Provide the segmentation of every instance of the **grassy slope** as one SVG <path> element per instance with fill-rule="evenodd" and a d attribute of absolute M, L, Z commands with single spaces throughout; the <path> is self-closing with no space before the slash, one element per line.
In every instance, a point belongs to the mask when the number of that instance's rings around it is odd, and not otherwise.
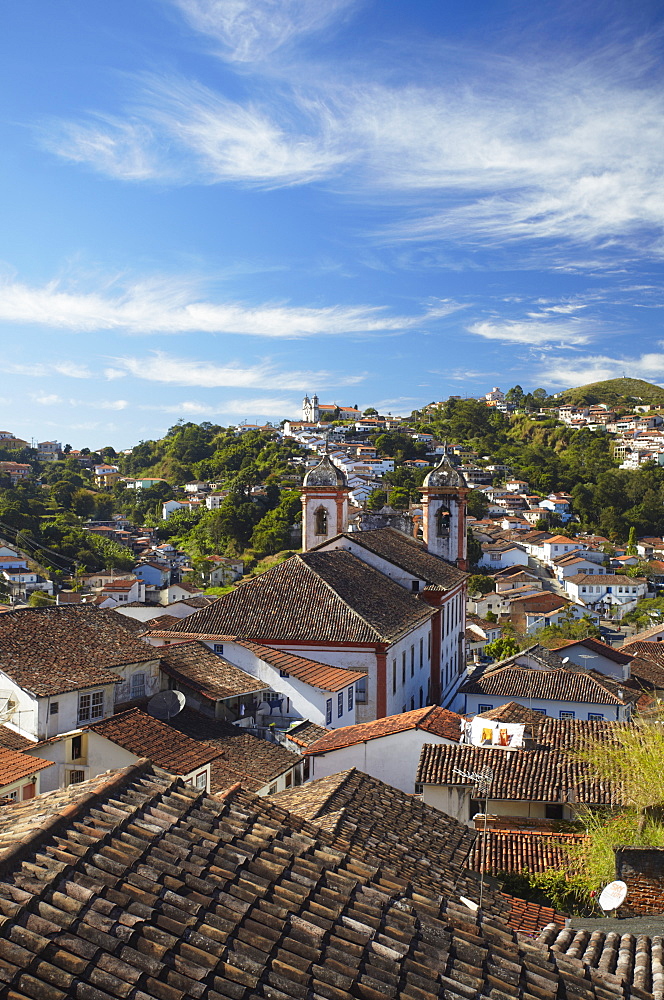
<path fill-rule="evenodd" d="M 569 389 L 560 394 L 560 398 L 572 404 L 583 403 L 605 403 L 611 405 L 615 405 L 621 402 L 638 402 L 664 404 L 664 388 L 644 380 L 629 378 L 616 378 Z"/>

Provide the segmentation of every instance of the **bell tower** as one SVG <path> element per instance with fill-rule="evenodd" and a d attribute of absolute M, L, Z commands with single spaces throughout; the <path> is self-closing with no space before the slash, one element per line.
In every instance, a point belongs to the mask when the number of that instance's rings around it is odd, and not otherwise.
<path fill-rule="evenodd" d="M 334 465 L 326 453 L 317 466 L 310 470 L 304 478 L 302 493 L 303 514 L 302 519 L 302 550 L 307 551 L 316 545 L 346 530 L 348 521 L 348 496 L 350 491 L 344 473 Z"/>
<path fill-rule="evenodd" d="M 453 467 L 445 453 L 439 465 L 430 471 L 424 480 L 421 490 L 423 497 L 423 538 L 428 551 L 454 564 L 461 570 L 467 570 L 466 506 L 469 489 L 465 479 L 461 473 Z"/>

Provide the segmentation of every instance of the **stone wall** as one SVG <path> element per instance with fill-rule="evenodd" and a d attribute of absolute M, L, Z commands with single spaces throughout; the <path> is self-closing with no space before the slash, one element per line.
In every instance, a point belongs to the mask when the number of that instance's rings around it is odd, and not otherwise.
<path fill-rule="evenodd" d="M 615 848 L 616 870 L 616 878 L 625 882 L 628 888 L 626 900 L 620 911 L 635 914 L 664 914 L 664 847 L 641 847 L 621 846 Z"/>

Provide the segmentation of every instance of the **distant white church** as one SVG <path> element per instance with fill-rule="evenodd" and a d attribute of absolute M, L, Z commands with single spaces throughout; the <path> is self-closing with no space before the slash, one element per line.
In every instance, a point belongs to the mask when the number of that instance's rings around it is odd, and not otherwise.
<path fill-rule="evenodd" d="M 344 420 L 351 419 L 356 419 L 361 415 L 357 406 L 351 407 L 337 406 L 337 404 L 319 404 L 318 396 L 315 394 L 310 398 L 305 394 L 302 406 L 302 417 L 303 421 L 317 423 L 323 415 L 336 415 L 338 410 L 338 419 Z"/>

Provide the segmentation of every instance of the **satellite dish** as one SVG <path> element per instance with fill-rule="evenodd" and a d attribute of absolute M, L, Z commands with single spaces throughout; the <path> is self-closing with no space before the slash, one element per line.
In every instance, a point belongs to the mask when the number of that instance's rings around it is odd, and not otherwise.
<path fill-rule="evenodd" d="M 160 720 L 168 720 L 176 715 L 184 708 L 186 701 L 185 695 L 182 692 L 174 690 L 165 690 L 154 695 L 148 703 L 147 708 L 149 714 L 153 717 Z"/>
<path fill-rule="evenodd" d="M 610 883 L 603 889 L 598 901 L 600 906 L 603 911 L 608 912 L 617 910 L 624 901 L 627 894 L 627 886 L 625 882 L 617 880 Z"/>

